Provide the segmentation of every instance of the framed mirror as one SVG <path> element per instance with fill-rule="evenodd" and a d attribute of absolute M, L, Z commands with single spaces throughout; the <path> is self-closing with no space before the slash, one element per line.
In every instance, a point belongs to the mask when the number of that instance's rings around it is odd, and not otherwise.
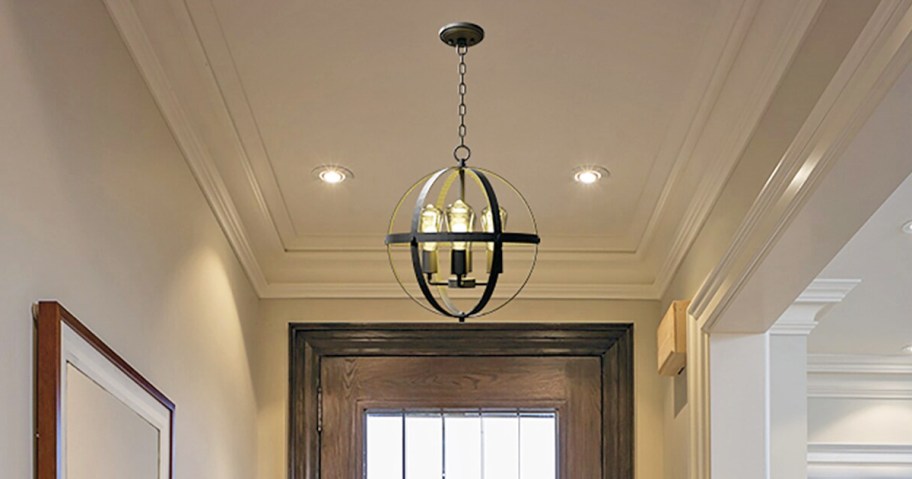
<path fill-rule="evenodd" d="M 33 307 L 36 329 L 36 479 L 173 479 L 173 450 L 174 404 L 138 372 L 57 302 L 40 302 Z"/>

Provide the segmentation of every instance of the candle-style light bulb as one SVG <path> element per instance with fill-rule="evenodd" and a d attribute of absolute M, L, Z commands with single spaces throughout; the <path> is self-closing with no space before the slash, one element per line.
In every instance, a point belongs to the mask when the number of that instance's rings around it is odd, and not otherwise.
<path fill-rule="evenodd" d="M 482 212 L 481 219 L 481 223 L 483 231 L 489 233 L 494 233 L 494 218 L 490 207 L 485 207 Z M 502 261 L 494 268 L 493 261 L 494 242 L 486 242 L 487 258 L 487 272 L 491 273 L 493 268 L 498 272 L 502 272 Z M 501 207 L 499 209 L 501 228 L 501 233 L 505 230 L 508 216 L 506 210 Z"/>
<path fill-rule="evenodd" d="M 437 233 L 441 231 L 444 216 L 442 211 L 430 203 L 422 209 L 419 220 L 419 233 Z M 429 242 L 422 242 L 422 271 L 427 274 L 432 274 L 438 272 L 438 267 L 437 242 Z"/>
<path fill-rule="evenodd" d="M 458 199 L 446 208 L 446 223 L 448 231 L 452 233 L 468 233 L 472 232 L 474 223 L 475 215 L 471 207 L 461 199 Z M 471 252 L 468 247 L 468 243 L 463 241 L 452 241 L 451 273 L 458 276 L 463 276 L 472 270 L 471 261 Z"/>

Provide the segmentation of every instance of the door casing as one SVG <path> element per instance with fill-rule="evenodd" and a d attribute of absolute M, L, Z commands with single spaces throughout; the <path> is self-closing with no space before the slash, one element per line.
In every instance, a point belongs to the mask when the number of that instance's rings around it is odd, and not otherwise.
<path fill-rule="evenodd" d="M 634 432 L 633 325 L 616 323 L 556 324 L 530 323 L 438 324 L 368 323 L 296 323 L 290 325 L 288 479 L 318 479 L 320 475 L 321 392 L 320 381 L 320 364 L 323 357 L 334 356 L 595 356 L 600 358 L 602 381 L 602 437 L 604 478 L 633 479 Z"/>

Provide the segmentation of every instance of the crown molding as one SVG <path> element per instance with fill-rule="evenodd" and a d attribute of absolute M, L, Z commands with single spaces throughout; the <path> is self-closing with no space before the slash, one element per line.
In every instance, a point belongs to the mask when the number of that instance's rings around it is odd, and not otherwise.
<path fill-rule="evenodd" d="M 854 464 L 870 464 L 874 463 L 887 464 L 907 464 L 912 465 L 912 444 L 870 444 L 824 443 L 808 443 L 809 461 L 816 464 L 825 463 Z"/>
<path fill-rule="evenodd" d="M 912 400 L 912 357 L 895 355 L 853 355 L 809 354 L 808 359 L 808 398 L 881 399 Z"/>
<path fill-rule="evenodd" d="M 799 296 L 795 302 L 798 303 L 840 303 L 862 280 L 860 279 L 815 279 Z"/>
<path fill-rule="evenodd" d="M 725 161 L 729 158 L 738 158 L 750 139 L 756 126 L 769 106 L 781 78 L 791 63 L 795 53 L 820 8 L 822 0 L 796 1 L 791 19 L 774 50 L 767 56 L 768 60 L 759 74 L 751 92 L 745 95 L 750 100 L 739 116 L 734 128 L 721 138 L 704 135 L 708 119 L 701 124 L 699 133 L 687 138 L 678 155 L 709 156 L 711 160 L 695 192 L 696 196 L 689 205 L 675 235 L 675 240 L 658 273 L 657 288 L 662 294 L 666 290 L 713 208 L 727 181 L 734 165 Z M 736 59 L 744 47 L 744 42 L 761 1 L 752 1 L 743 3 L 736 25 L 726 43 L 725 59 L 719 62 L 717 68 L 724 71 L 724 77 L 730 75 Z M 703 106 L 709 109 L 716 107 L 724 85 L 721 84 L 723 74 L 717 71 L 712 83 L 719 82 L 710 100 Z M 685 161 L 679 159 L 675 164 L 674 174 L 669 182 L 672 186 L 678 169 Z M 666 203 L 660 202 L 657 210 L 661 211 Z M 707 152 L 698 151 L 702 146 Z"/>
<path fill-rule="evenodd" d="M 855 479 L 863 477 L 876 477 L 882 479 L 904 479 L 912 477 L 912 445 L 886 444 L 845 444 L 812 443 L 808 444 L 808 479 Z"/>
<path fill-rule="evenodd" d="M 707 65 L 695 74 L 687 98 L 693 96 L 699 99 L 683 116 L 688 119 L 683 137 L 678 141 L 666 140 L 658 156 L 672 156 L 672 167 L 638 242 L 636 251 L 641 259 L 656 240 L 658 226 L 668 214 L 668 207 L 672 202 L 672 193 L 680 183 L 683 174 L 695 158 L 707 161 L 718 167 L 700 167 L 707 172 L 677 227 L 674 239 L 657 273 L 657 287 L 663 292 L 702 226 L 703 222 L 710 212 L 732 165 L 725 165 L 726 156 L 718 152 L 714 155 L 695 155 L 694 151 L 701 142 L 727 143 L 742 136 L 745 128 L 753 129 L 743 120 L 734 131 L 728 131 L 722 136 L 713 136 L 710 126 L 713 110 L 729 84 L 733 69 L 761 0 L 743 0 L 724 4 L 717 17 L 713 23 L 720 26 L 707 37 L 722 36 L 722 46 L 713 58 L 702 58 Z M 772 93 L 763 93 L 763 83 L 769 82 L 768 75 L 761 75 L 761 84 L 749 98 L 755 99 L 754 103 L 762 103 L 759 99 L 766 98 Z M 769 56 L 768 70 L 774 70 L 773 66 L 782 62 L 782 56 L 777 53 Z M 761 114 L 750 107 L 742 118 L 749 118 Z M 734 20 L 729 29 L 721 28 L 728 23 L 726 15 L 732 15 Z M 725 12 L 723 8 L 733 8 L 734 15 Z M 714 53 L 704 50 L 703 56 L 708 57 Z"/>
<path fill-rule="evenodd" d="M 912 375 L 912 355 L 854 355 L 832 354 L 808 354 L 808 374 L 863 374 L 892 375 L 897 374 Z"/>
<path fill-rule="evenodd" d="M 263 299 L 402 299 L 408 296 L 397 283 L 272 283 L 265 286 L 260 296 Z M 547 284 L 529 284 L 522 291 L 521 299 L 580 300 L 652 300 L 654 296 L 651 285 Z M 518 285 L 505 284 L 499 291 L 515 291 Z M 506 294 L 495 292 L 493 299 L 506 299 Z"/>
<path fill-rule="evenodd" d="M 689 310 L 706 330 L 712 330 L 719 318 L 765 257 L 830 165 L 842 152 L 886 93 L 888 88 L 906 65 L 910 47 L 906 40 L 912 32 L 910 17 L 910 2 L 889 0 L 881 2 L 827 87 L 739 226 L 728 248 L 696 293 Z"/>
<path fill-rule="evenodd" d="M 228 189 L 217 169 L 207 147 L 190 120 L 169 79 L 135 8 L 130 0 L 103 0 L 106 7 L 173 134 L 192 172 L 204 194 L 217 220 L 256 292 L 261 292 L 267 285 L 266 278 L 255 255 L 246 230 L 235 205 L 228 193 Z"/>
<path fill-rule="evenodd" d="M 818 319 L 833 305 L 842 301 L 861 281 L 860 279 L 815 279 L 799 296 L 794 302 L 769 329 L 769 334 L 780 336 L 808 336 L 819 323 Z"/>
<path fill-rule="evenodd" d="M 830 399 L 891 400 L 912 400 L 912 388 L 905 387 L 889 388 L 882 388 L 874 390 L 869 389 L 865 386 L 852 387 L 848 385 L 822 385 L 809 383 L 808 390 L 808 398 Z"/>
<path fill-rule="evenodd" d="M 770 328 L 769 333 L 770 335 L 781 336 L 808 336 L 818 324 L 818 321 L 811 319 L 791 319 L 787 320 L 779 320 Z"/>

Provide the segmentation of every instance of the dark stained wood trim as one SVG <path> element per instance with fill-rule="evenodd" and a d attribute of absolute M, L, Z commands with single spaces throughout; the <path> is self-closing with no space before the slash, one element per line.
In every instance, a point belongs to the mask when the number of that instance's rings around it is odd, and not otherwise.
<path fill-rule="evenodd" d="M 53 306 L 46 303 L 42 303 L 38 305 L 36 343 L 36 404 L 35 408 L 36 422 L 35 450 L 36 456 L 36 479 L 57 479 L 61 464 L 62 433 L 60 425 L 62 404 L 60 400 L 61 384 L 60 364 L 61 350 L 61 321 L 55 319 L 59 316 Z"/>
<path fill-rule="evenodd" d="M 631 325 L 630 333 L 619 339 L 612 348 L 606 351 L 602 356 L 603 372 L 603 451 L 604 469 L 608 477 L 629 478 L 634 477 L 634 457 L 635 429 L 634 424 L 633 333 Z"/>
<path fill-rule="evenodd" d="M 289 325 L 289 435 L 288 439 L 289 479 L 319 479 L 320 473 L 316 399 L 318 395 L 321 358 L 335 356 L 594 356 L 601 357 L 603 380 L 603 446 L 604 478 L 634 479 L 634 435 L 633 324 L 604 323 L 566 324 L 525 323 L 411 324 L 389 323 L 374 324 L 326 323 L 313 324 L 299 323 Z"/>
<path fill-rule="evenodd" d="M 37 311 L 35 315 L 36 331 L 36 435 L 35 440 L 36 462 L 36 479 L 57 479 L 62 472 L 61 450 L 63 443 L 61 391 L 63 386 L 61 366 L 62 342 L 62 325 L 66 324 L 102 355 L 170 412 L 170 445 L 171 449 L 169 466 L 170 478 L 174 478 L 174 450 L 175 404 L 81 322 L 58 303 L 51 301 L 42 301 L 37 304 Z"/>

